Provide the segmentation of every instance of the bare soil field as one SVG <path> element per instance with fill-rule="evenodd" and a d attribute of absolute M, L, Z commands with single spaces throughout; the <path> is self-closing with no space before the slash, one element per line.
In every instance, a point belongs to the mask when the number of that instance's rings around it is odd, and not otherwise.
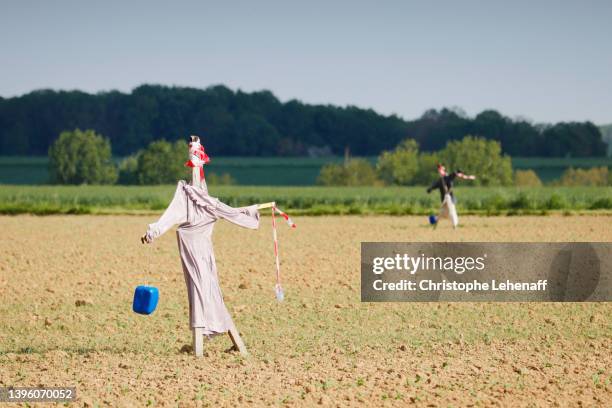
<path fill-rule="evenodd" d="M 369 304 L 360 302 L 360 241 L 612 241 L 612 216 L 462 217 L 462 226 L 454 232 L 444 221 L 434 232 L 423 217 L 299 217 L 294 231 L 279 223 L 282 270 L 286 299 L 282 304 L 274 300 L 274 270 L 270 218 L 264 216 L 259 231 L 245 230 L 222 221 L 215 226 L 214 243 L 224 298 L 251 354 L 247 358 L 228 350 L 231 343 L 225 334 L 205 343 L 206 356 L 198 359 L 187 352 L 191 343 L 185 286 L 173 231 L 149 246 L 140 245 L 139 237 L 155 216 L 0 216 L 0 386 L 77 386 L 78 406 L 186 406 L 286 405 L 375 406 L 612 406 L 612 303 L 397 303 Z M 131 312 L 133 289 L 141 283 L 159 287 L 161 299 L 156 312 L 146 317 Z"/>

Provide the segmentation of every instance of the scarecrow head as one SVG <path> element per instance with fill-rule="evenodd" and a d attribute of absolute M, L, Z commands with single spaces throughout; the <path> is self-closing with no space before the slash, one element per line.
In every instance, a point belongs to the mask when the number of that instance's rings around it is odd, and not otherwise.
<path fill-rule="evenodd" d="M 440 176 L 442 177 L 446 176 L 446 169 L 440 162 L 437 166 L 437 169 Z"/>
<path fill-rule="evenodd" d="M 192 186 L 205 187 L 205 183 L 203 166 L 211 161 L 210 159 L 206 154 L 203 146 L 201 145 L 199 137 L 193 135 L 188 138 L 189 152 L 189 159 L 184 165 L 192 168 Z"/>

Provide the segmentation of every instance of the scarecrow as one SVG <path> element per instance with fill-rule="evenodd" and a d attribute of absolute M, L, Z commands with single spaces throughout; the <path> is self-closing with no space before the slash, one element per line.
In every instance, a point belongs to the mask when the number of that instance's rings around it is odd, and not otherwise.
<path fill-rule="evenodd" d="M 192 169 L 192 180 L 189 185 L 184 180 L 179 181 L 171 203 L 157 222 L 149 225 L 147 231 L 141 238 L 142 243 L 151 243 L 175 225 L 179 224 L 176 234 L 188 295 L 190 324 L 193 334 L 193 348 L 197 356 L 203 355 L 203 339 L 222 333 L 228 332 L 235 348 L 243 354 L 248 352 L 224 303 L 219 283 L 214 253 L 211 238 L 215 222 L 220 219 L 224 219 L 234 224 L 251 229 L 258 229 L 260 220 L 259 209 L 269 207 L 275 208 L 274 203 L 269 203 L 238 208 L 234 208 L 209 195 L 204 175 L 203 166 L 210 161 L 197 136 L 191 136 L 189 143 L 189 160 L 184 164 Z M 277 271 L 277 284 L 280 288 L 279 276 Z"/>
<path fill-rule="evenodd" d="M 428 194 L 434 189 L 438 189 L 440 193 L 441 203 L 441 207 L 438 218 L 431 216 L 430 220 L 434 227 L 437 226 L 437 223 L 440 218 L 450 218 L 454 229 L 458 224 L 458 217 L 455 204 L 456 204 L 456 199 L 453 190 L 453 183 L 456 178 L 471 180 L 477 178 L 473 175 L 467 175 L 461 170 L 457 170 L 447 175 L 446 169 L 441 163 L 437 167 L 440 178 L 427 189 Z"/>

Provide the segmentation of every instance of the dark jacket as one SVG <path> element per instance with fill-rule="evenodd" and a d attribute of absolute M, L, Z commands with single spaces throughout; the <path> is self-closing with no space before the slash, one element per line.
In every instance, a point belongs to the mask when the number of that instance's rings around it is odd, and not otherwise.
<path fill-rule="evenodd" d="M 457 176 L 457 171 L 447 175 L 436 180 L 427 190 L 428 193 L 435 189 L 439 189 L 440 193 L 441 202 L 443 202 L 445 194 L 448 192 L 453 200 L 454 202 L 454 195 L 452 190 L 454 181 Z"/>

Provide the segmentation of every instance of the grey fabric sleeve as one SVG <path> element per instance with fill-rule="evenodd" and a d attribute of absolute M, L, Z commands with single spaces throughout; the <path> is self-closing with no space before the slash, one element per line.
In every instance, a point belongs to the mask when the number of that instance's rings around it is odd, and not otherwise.
<path fill-rule="evenodd" d="M 179 181 L 173 199 L 168 207 L 158 221 L 149 225 L 146 235 L 147 242 L 151 242 L 163 234 L 174 225 L 186 222 L 186 218 L 187 206 L 185 194 L 183 187 L 186 183 L 183 181 Z"/>

